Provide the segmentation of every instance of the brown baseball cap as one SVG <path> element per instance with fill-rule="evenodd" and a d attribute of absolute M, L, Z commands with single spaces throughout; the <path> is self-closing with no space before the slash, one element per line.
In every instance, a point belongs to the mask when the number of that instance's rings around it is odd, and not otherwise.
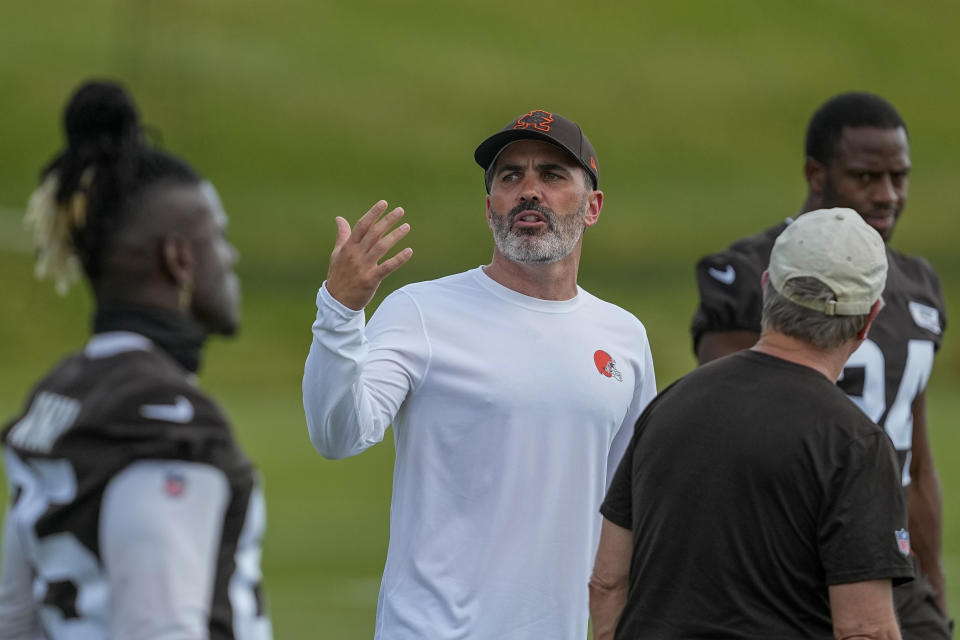
<path fill-rule="evenodd" d="M 476 149 L 474 155 L 476 161 L 485 171 L 485 184 L 489 193 L 492 178 L 491 170 L 498 156 L 507 145 L 518 140 L 527 139 L 541 140 L 559 147 L 571 155 L 592 176 L 594 189 L 598 187 L 599 170 L 595 149 L 576 123 L 561 116 L 544 110 L 534 110 L 516 118 L 499 131 L 486 139 Z"/>

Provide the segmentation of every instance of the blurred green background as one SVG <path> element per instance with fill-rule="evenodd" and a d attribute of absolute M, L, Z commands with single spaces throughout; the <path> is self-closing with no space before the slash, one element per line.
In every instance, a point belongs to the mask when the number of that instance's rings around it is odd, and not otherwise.
<path fill-rule="evenodd" d="M 699 256 L 795 213 L 804 195 L 802 138 L 807 119 L 824 98 L 855 88 L 880 93 L 897 105 L 910 127 L 914 168 L 910 201 L 892 244 L 929 258 L 941 275 L 951 312 L 960 298 L 957 166 L 960 157 L 958 7 L 954 2 L 717 1 L 667 2 L 503 2 L 167 0 L 6 1 L 0 11 L 0 348 L 0 416 L 12 416 L 35 379 L 86 338 L 91 301 L 82 287 L 59 299 L 51 284 L 34 282 L 31 243 L 21 224 L 22 210 L 40 168 L 60 146 L 59 111 L 74 85 L 92 75 L 125 80 L 166 145 L 215 182 L 232 217 L 231 236 L 241 252 L 245 328 L 238 340 L 210 344 L 201 383 L 225 405 L 246 448 L 265 474 L 270 522 L 263 561 L 277 638 L 370 638 L 386 543 L 393 451 L 389 441 L 349 461 L 324 461 L 310 447 L 300 405 L 300 383 L 314 312 L 314 295 L 324 276 L 338 214 L 353 220 L 380 197 L 406 208 L 415 258 L 386 282 L 378 297 L 404 283 L 471 268 L 488 261 L 492 247 L 484 220 L 482 175 L 471 159 L 474 145 L 518 114 L 540 107 L 579 121 L 599 152 L 606 201 L 600 224 L 587 234 L 580 284 L 634 312 L 649 328 L 661 388 L 694 366 L 687 329 L 696 299 L 692 265 Z M 944 549 L 954 615 L 960 614 L 960 414 L 958 333 L 952 329 L 940 351 L 928 394 L 932 440 L 944 487 Z"/>

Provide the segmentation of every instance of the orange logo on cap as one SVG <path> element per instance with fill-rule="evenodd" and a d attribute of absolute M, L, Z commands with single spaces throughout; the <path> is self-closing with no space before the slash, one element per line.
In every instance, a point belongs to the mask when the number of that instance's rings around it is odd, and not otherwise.
<path fill-rule="evenodd" d="M 525 129 L 532 128 L 539 131 L 550 132 L 550 125 L 553 121 L 553 114 L 542 110 L 535 110 L 520 117 L 513 128 L 516 129 Z"/>
<path fill-rule="evenodd" d="M 597 165 L 595 159 L 591 155 L 590 160 L 590 166 L 596 171 L 598 171 Z"/>

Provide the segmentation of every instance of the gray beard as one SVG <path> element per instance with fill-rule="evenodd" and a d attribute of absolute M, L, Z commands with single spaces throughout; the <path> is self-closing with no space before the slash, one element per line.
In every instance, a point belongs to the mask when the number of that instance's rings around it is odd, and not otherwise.
<path fill-rule="evenodd" d="M 519 263 L 546 264 L 556 263 L 571 254 L 579 241 L 585 229 L 584 223 L 587 199 L 585 195 L 575 215 L 559 217 L 550 209 L 542 204 L 533 207 L 547 219 L 547 230 L 540 234 L 512 229 L 513 223 L 520 212 L 532 208 L 528 206 L 518 206 L 508 214 L 501 215 L 491 208 L 491 218 L 495 245 L 502 254 L 511 261 Z"/>

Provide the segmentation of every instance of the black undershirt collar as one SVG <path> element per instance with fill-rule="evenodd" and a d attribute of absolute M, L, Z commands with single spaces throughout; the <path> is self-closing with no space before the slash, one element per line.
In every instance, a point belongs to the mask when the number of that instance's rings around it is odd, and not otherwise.
<path fill-rule="evenodd" d="M 201 353 L 207 334 L 203 327 L 193 320 L 182 314 L 165 308 L 130 302 L 109 302 L 98 307 L 93 316 L 93 334 L 114 331 L 131 331 L 145 336 L 189 371 L 194 373 L 199 369 Z"/>

